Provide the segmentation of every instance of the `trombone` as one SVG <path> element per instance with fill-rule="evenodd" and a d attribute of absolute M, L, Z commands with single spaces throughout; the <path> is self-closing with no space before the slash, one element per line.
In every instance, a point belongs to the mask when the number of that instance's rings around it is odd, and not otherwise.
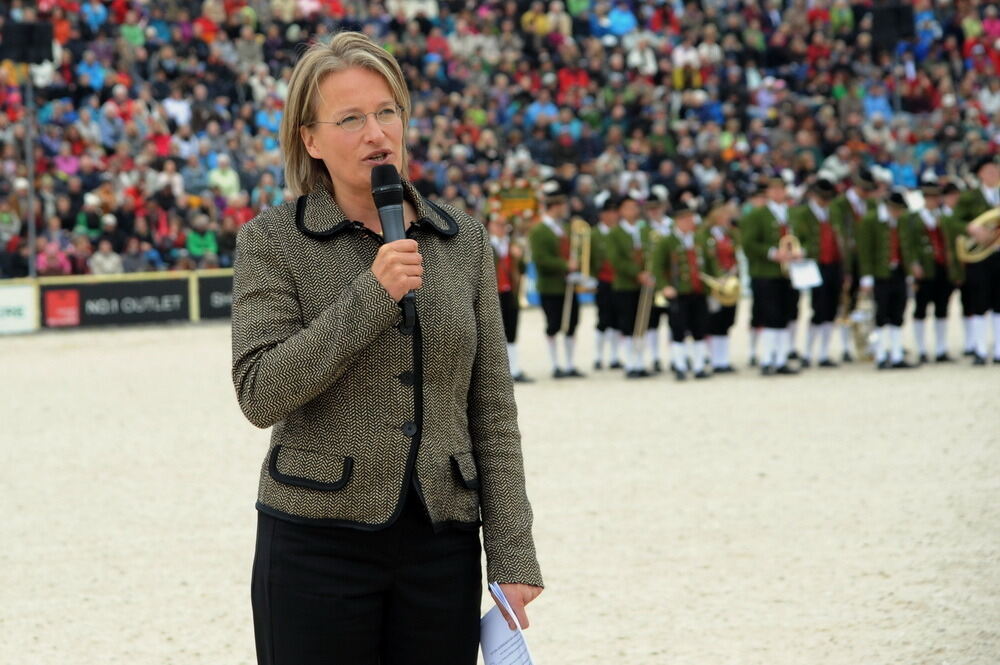
<path fill-rule="evenodd" d="M 655 282 L 651 285 L 642 284 L 640 290 L 640 296 L 633 328 L 633 341 L 637 344 L 642 344 L 648 330 L 650 315 L 657 291 Z M 662 236 L 656 230 L 650 230 L 644 265 L 644 272 L 652 274 L 653 270 L 653 264 L 654 248 Z"/>
<path fill-rule="evenodd" d="M 570 257 L 576 259 L 579 274 L 567 280 L 564 296 L 560 329 L 563 334 L 567 334 L 570 326 L 573 302 L 576 293 L 581 293 L 594 290 L 594 281 L 590 274 L 591 240 L 591 229 L 589 224 L 580 217 L 574 217 L 569 224 L 570 242 Z"/>

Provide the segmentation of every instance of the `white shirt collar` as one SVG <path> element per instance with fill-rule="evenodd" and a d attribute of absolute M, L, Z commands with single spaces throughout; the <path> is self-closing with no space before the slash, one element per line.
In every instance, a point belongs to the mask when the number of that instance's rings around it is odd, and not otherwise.
<path fill-rule="evenodd" d="M 1000 187 L 988 188 L 984 186 L 981 186 L 981 191 L 988 204 L 992 206 L 1000 206 Z"/>
<path fill-rule="evenodd" d="M 641 236 L 639 223 L 638 221 L 634 224 L 630 223 L 626 220 L 622 219 L 620 222 L 620 226 L 632 237 L 634 247 L 637 248 L 641 247 Z"/>
<path fill-rule="evenodd" d="M 854 188 L 850 187 L 845 193 L 846 197 L 857 215 L 862 217 L 867 211 L 867 206 L 865 202 Z"/>
<path fill-rule="evenodd" d="M 559 237 L 565 236 L 565 232 L 561 224 L 559 224 L 556 220 L 546 215 L 542 215 L 542 222 L 548 227 Z"/>
<path fill-rule="evenodd" d="M 924 224 L 927 229 L 933 230 L 937 228 L 937 211 L 932 211 L 926 208 L 922 208 L 919 212 Z"/>
<path fill-rule="evenodd" d="M 490 235 L 490 238 L 492 246 L 497 252 L 501 258 L 506 257 L 509 251 L 509 237 L 499 237 Z"/>
<path fill-rule="evenodd" d="M 778 219 L 779 223 L 783 225 L 787 224 L 787 205 L 776 203 L 773 201 L 768 201 L 767 206 L 771 211 L 774 216 Z"/>
<path fill-rule="evenodd" d="M 808 203 L 811 210 L 820 222 L 826 222 L 828 219 L 828 210 L 817 203 L 814 199 L 810 199 Z"/>
<path fill-rule="evenodd" d="M 881 222 L 886 223 L 892 228 L 895 228 L 897 224 L 897 220 L 889 213 L 888 206 L 884 203 L 879 203 L 878 208 L 878 217 Z"/>

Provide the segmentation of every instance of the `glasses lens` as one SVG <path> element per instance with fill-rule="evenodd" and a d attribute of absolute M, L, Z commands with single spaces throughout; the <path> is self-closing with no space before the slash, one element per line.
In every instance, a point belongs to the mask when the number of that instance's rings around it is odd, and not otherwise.
<path fill-rule="evenodd" d="M 398 115 L 398 110 L 394 105 L 389 107 L 386 107 L 380 110 L 376 113 L 376 117 L 379 122 L 387 125 L 393 123 L 396 119 Z"/>
<path fill-rule="evenodd" d="M 364 115 L 356 114 L 350 114 L 342 119 L 340 122 L 340 127 L 348 131 L 357 131 L 364 125 L 365 121 Z"/>

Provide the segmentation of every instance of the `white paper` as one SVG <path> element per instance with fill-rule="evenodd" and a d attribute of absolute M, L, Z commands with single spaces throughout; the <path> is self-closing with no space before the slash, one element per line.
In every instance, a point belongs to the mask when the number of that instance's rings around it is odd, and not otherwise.
<path fill-rule="evenodd" d="M 818 286 L 822 284 L 822 277 L 819 271 L 817 263 L 813 260 L 803 260 L 794 262 L 789 265 L 789 276 L 791 280 L 793 288 L 800 290 L 810 289 Z"/>
<path fill-rule="evenodd" d="M 498 601 L 511 616 L 517 628 L 512 631 L 498 606 L 494 607 L 481 618 L 481 648 L 485 665 L 534 665 L 517 619 L 502 591 L 497 583 L 492 583 L 488 586 Z"/>

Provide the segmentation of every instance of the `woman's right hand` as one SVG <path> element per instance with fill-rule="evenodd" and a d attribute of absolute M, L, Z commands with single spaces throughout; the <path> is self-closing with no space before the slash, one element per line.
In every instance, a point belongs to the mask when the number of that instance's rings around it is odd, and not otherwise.
<path fill-rule="evenodd" d="M 423 271 L 422 258 L 418 251 L 418 245 L 416 241 L 411 239 L 401 239 L 396 241 L 382 245 L 372 265 L 371 270 L 377 280 L 395 301 L 399 302 L 407 292 L 421 288 Z"/>

